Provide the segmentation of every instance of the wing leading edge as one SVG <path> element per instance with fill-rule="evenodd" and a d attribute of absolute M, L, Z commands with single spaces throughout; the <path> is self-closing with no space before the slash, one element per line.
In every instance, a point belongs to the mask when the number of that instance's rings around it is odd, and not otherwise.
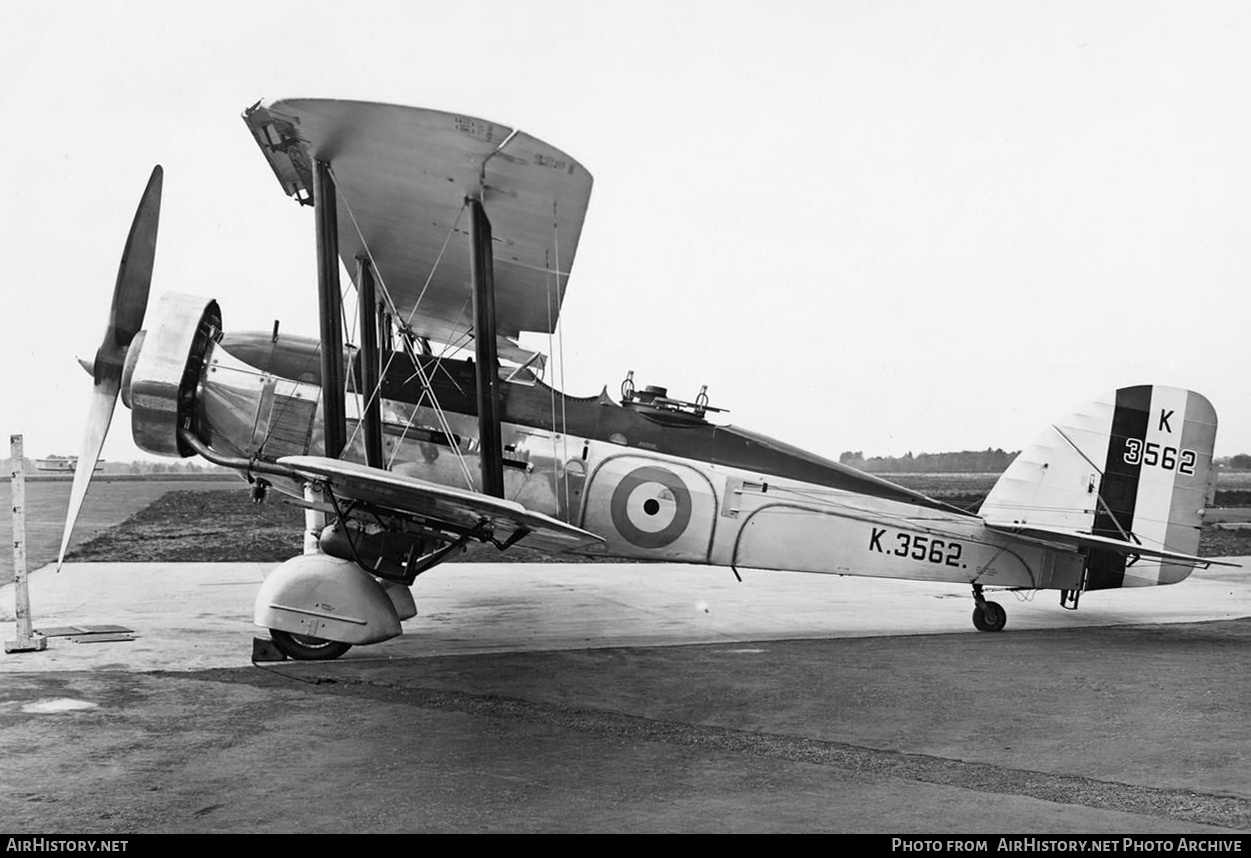
<path fill-rule="evenodd" d="M 285 192 L 305 204 L 312 203 L 312 167 L 317 160 L 330 163 L 338 191 L 339 254 L 351 276 L 356 277 L 356 258 L 368 255 L 401 314 L 416 334 L 444 343 L 457 343 L 469 334 L 470 260 L 466 198 L 481 198 L 493 231 L 497 335 L 514 339 L 522 331 L 550 333 L 556 325 L 591 193 L 593 178 L 574 158 L 534 137 L 499 124 L 464 115 L 394 105 L 335 100 L 295 99 L 254 104 L 243 117 Z"/>

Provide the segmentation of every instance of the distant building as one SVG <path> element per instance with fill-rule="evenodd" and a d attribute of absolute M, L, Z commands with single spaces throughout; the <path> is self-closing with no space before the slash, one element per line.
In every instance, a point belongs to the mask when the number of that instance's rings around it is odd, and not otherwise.
<path fill-rule="evenodd" d="M 66 456 L 52 455 L 46 458 L 36 460 L 36 467 L 40 472 L 71 473 L 76 471 L 78 460 L 78 456 Z M 102 460 L 95 463 L 95 471 L 103 470 L 104 464 Z"/>

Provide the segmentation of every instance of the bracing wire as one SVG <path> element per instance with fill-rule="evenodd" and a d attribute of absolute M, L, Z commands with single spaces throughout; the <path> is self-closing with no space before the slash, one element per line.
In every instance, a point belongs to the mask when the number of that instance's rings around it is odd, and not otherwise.
<path fill-rule="evenodd" d="M 417 310 L 417 306 L 429 285 L 464 211 L 464 204 L 447 236 L 418 299 L 400 331 L 406 351 L 412 359 L 425 389 L 430 395 L 432 408 L 441 429 L 448 438 L 454 437 L 442 408 L 433 393 L 430 381 L 412 348 L 412 338 L 411 321 Z M 377 278 L 380 289 L 386 303 L 396 318 L 401 318 L 401 313 L 385 282 L 385 278 L 359 225 L 347 194 L 343 193 L 332 166 L 330 170 L 331 177 L 340 192 L 339 198 L 343 200 L 345 208 Z M 473 480 L 459 446 L 454 446 L 454 451 L 468 486 L 473 489 Z M 378 390 L 371 392 L 371 402 L 373 395 L 380 395 L 381 381 L 394 358 L 394 351 L 380 376 Z M 396 454 L 392 454 L 389 464 L 393 463 Z M 395 447 L 398 454 L 400 445 Z M 418 412 L 414 409 L 413 416 Z"/>
<path fill-rule="evenodd" d="M 362 393 L 357 387 L 353 369 L 349 362 L 344 379 L 344 388 L 345 400 L 350 393 L 353 397 L 357 407 L 355 426 L 345 445 L 345 449 L 350 449 L 357 436 L 362 430 L 366 404 L 362 402 Z M 351 291 L 357 291 L 349 276 L 349 285 L 341 289 L 340 302 L 340 308 L 344 333 L 344 343 L 349 346 L 354 345 L 349 338 L 353 331 L 357 331 L 359 337 L 357 326 L 359 318 L 359 297 L 354 303 L 352 320 L 348 320 L 345 296 Z M 356 357 L 359 361 L 359 350 Z M 372 394 L 369 402 L 372 403 Z"/>

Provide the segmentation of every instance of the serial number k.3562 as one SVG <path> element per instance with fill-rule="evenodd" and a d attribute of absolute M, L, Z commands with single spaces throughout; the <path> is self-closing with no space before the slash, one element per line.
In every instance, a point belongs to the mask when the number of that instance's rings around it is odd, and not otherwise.
<path fill-rule="evenodd" d="M 961 558 L 963 553 L 963 545 L 958 542 L 904 532 L 892 532 L 885 528 L 872 528 L 869 541 L 869 550 L 881 553 L 958 568 L 964 568 Z"/>

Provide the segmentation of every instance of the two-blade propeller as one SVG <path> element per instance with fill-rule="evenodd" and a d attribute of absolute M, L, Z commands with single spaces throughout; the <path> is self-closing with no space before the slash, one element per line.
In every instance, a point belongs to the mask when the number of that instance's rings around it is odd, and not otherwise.
<path fill-rule="evenodd" d="M 153 171 L 135 214 L 121 259 L 106 331 L 91 368 L 94 383 L 85 432 L 77 465 L 57 565 L 60 570 L 79 513 L 108 431 L 120 391 L 127 352 L 131 343 L 142 327 L 147 306 L 155 253 L 163 177 L 162 167 L 157 165 Z"/>

